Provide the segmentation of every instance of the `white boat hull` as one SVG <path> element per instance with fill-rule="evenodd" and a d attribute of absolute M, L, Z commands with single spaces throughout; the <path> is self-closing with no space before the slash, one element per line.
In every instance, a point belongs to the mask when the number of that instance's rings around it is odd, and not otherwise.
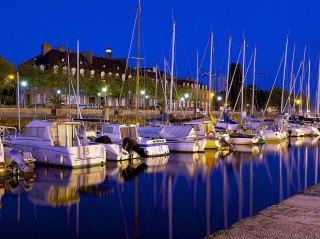
<path fill-rule="evenodd" d="M 31 152 L 37 163 L 48 164 L 59 166 L 76 168 L 79 167 L 85 167 L 104 164 L 106 161 L 106 152 L 102 144 L 98 144 L 83 146 L 64 147 L 48 145 L 40 144 L 40 142 L 37 143 L 37 140 L 33 141 L 29 140 L 30 141 L 19 141 L 17 137 L 15 140 L 9 141 L 7 143 L 11 148 L 23 151 Z"/>
<path fill-rule="evenodd" d="M 170 152 L 184 152 L 189 153 L 200 152 L 204 152 L 205 144 L 206 146 L 206 141 L 205 139 L 200 139 L 202 140 L 167 140 L 167 142 Z"/>
<path fill-rule="evenodd" d="M 258 136 L 250 137 L 234 137 L 230 136 L 230 141 L 228 141 L 232 144 L 239 145 L 247 145 L 257 143 L 259 141 L 259 137 Z"/>

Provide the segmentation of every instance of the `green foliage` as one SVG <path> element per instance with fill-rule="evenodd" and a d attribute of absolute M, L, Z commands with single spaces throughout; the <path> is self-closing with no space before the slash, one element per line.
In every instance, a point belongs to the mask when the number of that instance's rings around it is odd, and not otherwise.
<path fill-rule="evenodd" d="M 65 101 L 64 97 L 60 94 L 57 93 L 56 90 L 51 90 L 51 95 L 48 100 L 52 104 L 52 108 L 55 109 L 60 109 L 62 105 L 62 103 L 65 103 Z"/>

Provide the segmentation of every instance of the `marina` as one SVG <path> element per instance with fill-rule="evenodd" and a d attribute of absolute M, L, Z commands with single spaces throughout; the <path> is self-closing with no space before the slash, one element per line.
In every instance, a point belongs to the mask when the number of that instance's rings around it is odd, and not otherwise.
<path fill-rule="evenodd" d="M 1 177 L 1 185 L 0 234 L 1 238 L 58 238 L 84 238 L 102 236 L 112 238 L 203 238 L 225 229 L 242 219 L 250 217 L 269 207 L 295 195 L 305 189 L 319 183 L 319 138 L 305 137 L 301 138 L 292 138 L 279 142 L 254 145 L 238 145 L 232 150 L 207 150 L 203 153 L 171 153 L 166 156 L 119 161 L 107 161 L 104 165 L 77 169 L 46 166 L 36 166 L 33 173 L 18 178 L 9 176 Z M 56 222 L 52 228 L 52 221 Z"/>

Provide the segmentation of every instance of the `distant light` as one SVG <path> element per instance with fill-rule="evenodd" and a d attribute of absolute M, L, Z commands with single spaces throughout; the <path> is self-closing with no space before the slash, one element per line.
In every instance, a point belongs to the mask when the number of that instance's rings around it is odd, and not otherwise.
<path fill-rule="evenodd" d="M 60 94 L 61 92 L 61 90 L 57 90 L 57 94 Z"/>
<path fill-rule="evenodd" d="M 144 97 L 147 99 L 150 97 L 147 95 Z"/>
<path fill-rule="evenodd" d="M 141 95 L 145 95 L 145 90 L 141 90 L 140 94 L 141 92 Z"/>
<path fill-rule="evenodd" d="M 103 92 L 107 92 L 107 88 L 105 87 L 103 87 L 102 90 Z"/>
<path fill-rule="evenodd" d="M 183 97 L 181 97 L 180 100 L 183 101 L 186 99 Z"/>
<path fill-rule="evenodd" d="M 21 81 L 21 85 L 22 87 L 26 87 L 27 85 L 27 81 Z"/>
<path fill-rule="evenodd" d="M 185 93 L 184 96 L 185 98 L 189 98 L 189 94 L 187 93 Z"/>
<path fill-rule="evenodd" d="M 99 96 L 101 96 L 101 93 L 96 94 Z"/>
<path fill-rule="evenodd" d="M 12 79 L 10 80 L 14 79 L 14 75 L 12 74 L 10 74 L 9 77 L 9 79 Z"/>
<path fill-rule="evenodd" d="M 221 95 L 220 97 L 219 95 L 217 98 L 218 101 L 221 101 L 222 99 Z"/>

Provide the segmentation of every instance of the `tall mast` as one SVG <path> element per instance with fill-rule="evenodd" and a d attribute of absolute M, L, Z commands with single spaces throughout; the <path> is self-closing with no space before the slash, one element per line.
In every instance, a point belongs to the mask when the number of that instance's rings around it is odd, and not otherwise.
<path fill-rule="evenodd" d="M 300 84 L 300 100 L 299 111 L 299 115 L 303 114 L 302 113 L 302 104 L 303 104 L 302 100 L 302 96 L 303 84 L 304 79 L 305 63 L 306 47 L 306 46 L 305 44 L 304 53 L 302 67 L 302 74 Z"/>
<path fill-rule="evenodd" d="M 255 90 L 255 86 L 256 70 L 256 46 L 254 49 L 254 57 L 253 72 L 253 78 L 252 93 L 252 104 L 251 115 L 254 115 L 254 104 Z"/>
<path fill-rule="evenodd" d="M 281 104 L 281 109 L 280 113 L 284 113 L 283 104 L 284 98 L 284 94 L 285 80 L 286 72 L 287 56 L 288 40 L 288 35 L 286 39 L 285 55 L 284 61 L 283 76 L 282 89 Z"/>
<path fill-rule="evenodd" d="M 293 71 L 294 66 L 295 54 L 295 43 L 293 47 L 292 61 L 291 66 L 290 81 L 290 88 L 291 90 L 294 83 L 293 82 L 293 76 L 294 78 Z M 291 104 L 295 105 L 293 104 L 295 103 L 290 101 L 289 107 L 291 108 Z M 295 99 L 295 97 L 292 98 Z"/>
<path fill-rule="evenodd" d="M 196 68 L 197 66 L 196 73 L 196 99 L 195 114 L 196 118 L 197 116 L 198 110 L 199 98 L 198 87 L 199 89 L 198 85 L 199 87 L 199 72 L 198 57 L 198 52 L 197 50 L 196 57 Z"/>
<path fill-rule="evenodd" d="M 244 80 L 245 74 L 245 55 L 246 41 L 244 37 L 243 40 L 243 53 L 242 57 L 243 55 L 242 62 L 242 76 L 241 93 L 241 106 L 240 113 L 242 116 L 243 111 L 244 99 L 244 84 L 245 78 Z M 242 117 L 240 117 L 241 119 L 241 124 L 242 122 Z"/>
<path fill-rule="evenodd" d="M 158 82 L 158 65 L 156 65 L 156 77 L 155 82 L 156 80 L 155 91 L 155 95 L 154 104 L 155 114 L 156 116 L 157 104 L 157 91 L 158 89 L 157 88 L 158 84 L 157 86 Z"/>
<path fill-rule="evenodd" d="M 310 96 L 311 98 L 310 93 L 310 80 L 311 74 L 310 76 L 311 72 L 311 65 L 310 67 L 311 63 L 310 59 L 309 57 L 308 66 L 308 74 L 307 89 L 306 104 L 306 117 L 308 117 L 310 108 Z"/>
<path fill-rule="evenodd" d="M 228 59 L 227 66 L 226 87 L 225 92 L 226 90 L 226 94 L 224 106 L 224 111 L 226 111 L 227 107 L 228 97 L 229 91 L 228 93 L 229 89 L 229 71 L 230 63 L 230 59 L 231 45 L 232 39 L 229 35 L 228 48 Z"/>
<path fill-rule="evenodd" d="M 138 123 L 139 115 L 139 105 L 140 101 L 139 88 L 139 84 L 140 66 L 140 25 L 141 11 L 141 7 L 140 0 L 139 0 L 138 5 L 138 42 L 137 55 L 137 59 L 136 82 L 136 123 Z"/>
<path fill-rule="evenodd" d="M 214 33 L 210 32 L 210 64 L 209 68 L 210 66 L 209 73 L 209 94 L 208 105 L 209 103 L 208 108 L 208 113 L 210 113 L 211 109 L 211 99 L 210 94 L 212 90 L 212 63 L 213 47 L 213 34 Z"/>
<path fill-rule="evenodd" d="M 176 24 L 174 20 L 173 22 L 172 39 L 172 50 L 171 69 L 170 76 L 171 80 L 170 85 L 170 96 L 169 109 L 169 113 L 172 113 L 172 108 L 173 104 L 172 99 L 173 83 L 174 71 L 174 63 L 175 47 L 175 30 Z"/>
<path fill-rule="evenodd" d="M 166 65 L 166 60 L 164 57 L 164 91 L 165 107 L 165 112 L 166 114 L 168 110 L 167 99 L 167 92 L 166 87 L 167 89 L 167 80 Z"/>
<path fill-rule="evenodd" d="M 76 96 L 77 112 L 77 118 L 81 117 L 80 116 L 80 106 L 79 108 L 80 103 L 79 88 L 79 68 L 80 58 L 79 47 L 80 49 L 79 44 L 79 40 L 77 40 L 77 76 L 76 74 L 77 79 Z"/>
<path fill-rule="evenodd" d="M 320 104 L 320 59 L 319 57 L 318 68 L 318 80 L 317 95 L 317 105 L 316 116 L 320 117 L 319 116 Z"/>

